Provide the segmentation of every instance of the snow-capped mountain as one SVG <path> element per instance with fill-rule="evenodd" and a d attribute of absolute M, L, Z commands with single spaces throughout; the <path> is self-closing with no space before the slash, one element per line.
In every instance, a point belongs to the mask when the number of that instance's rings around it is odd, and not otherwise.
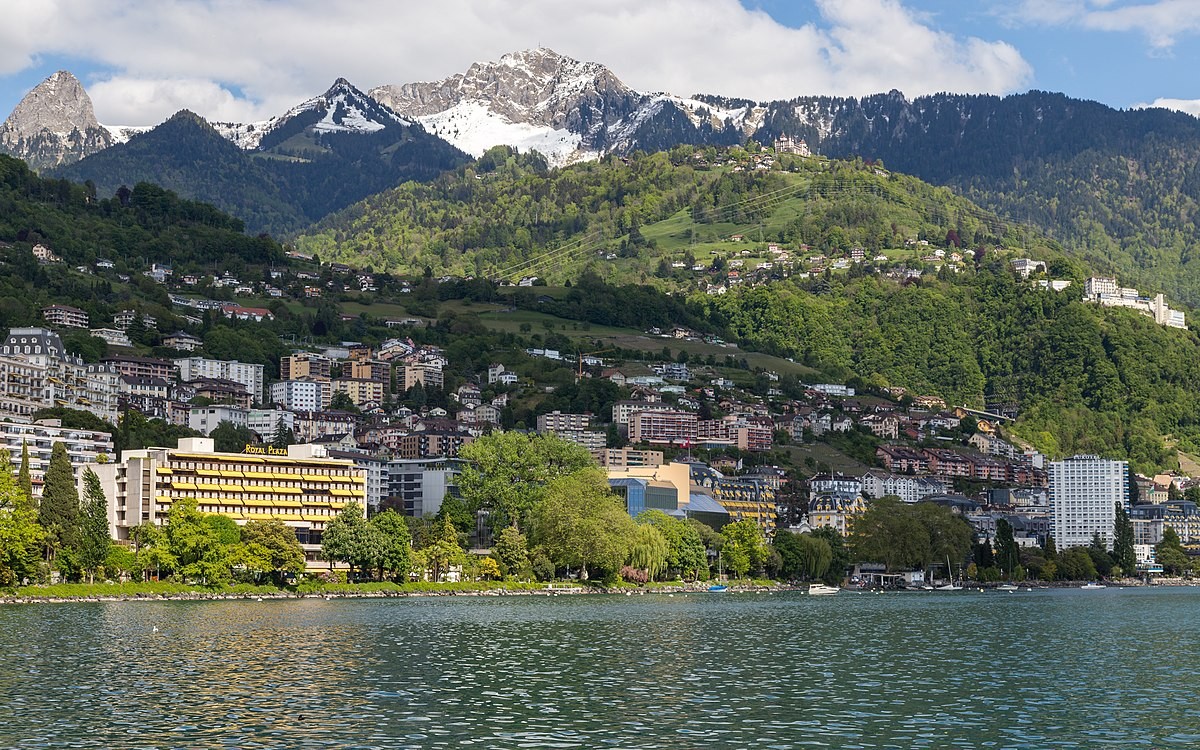
<path fill-rule="evenodd" d="M 466 72 L 440 81 L 383 86 L 370 90 L 373 97 L 474 156 L 497 144 L 512 145 L 522 150 L 535 148 L 557 165 L 641 147 L 648 132 L 665 127 L 670 131 L 691 130 L 696 141 L 701 132 L 740 130 L 752 124 L 754 104 L 741 111 L 720 110 L 704 102 L 665 94 L 649 94 L 630 89 L 608 68 L 596 62 L 581 62 L 548 49 L 542 48 L 506 54 L 497 62 L 472 64 Z"/>
<path fill-rule="evenodd" d="M 96 120 L 91 100 L 78 79 L 68 71 L 58 71 L 40 83 L 24 97 L 0 127 L 0 151 L 25 160 L 35 170 L 73 162 L 110 146 L 115 142 L 113 135 Z"/>

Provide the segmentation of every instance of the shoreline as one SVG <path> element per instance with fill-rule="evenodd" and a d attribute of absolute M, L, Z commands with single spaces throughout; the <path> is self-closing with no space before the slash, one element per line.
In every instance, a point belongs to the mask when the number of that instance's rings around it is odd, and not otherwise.
<path fill-rule="evenodd" d="M 550 596 L 569 595 L 611 595 L 642 596 L 648 594 L 677 594 L 708 593 L 709 584 L 687 584 L 646 587 L 598 587 L 562 583 L 548 584 L 541 588 L 512 587 L 451 588 L 457 584 L 448 584 L 446 589 L 427 588 L 420 590 L 339 590 L 300 592 L 282 590 L 225 592 L 200 590 L 167 592 L 91 593 L 74 596 L 57 594 L 34 595 L 28 594 L 0 594 L 0 605 L 183 601 L 250 601 L 324 599 L 389 599 L 393 598 L 460 597 Z M 751 584 L 730 584 L 724 593 L 749 593 L 806 592 L 808 584 L 777 583 L 773 585 Z M 1200 586 L 1200 582 L 1176 579 L 1148 583 L 1137 581 L 1105 582 L 1105 588 L 1175 588 Z M 1041 582 L 1036 585 L 1023 584 L 1019 588 L 1033 590 L 1078 589 L 1084 582 Z M 926 590 L 889 590 L 844 588 L 845 593 L 862 593 L 880 591 L 887 593 L 939 593 Z M 961 593 L 982 593 L 996 590 L 996 585 L 966 587 Z"/>
<path fill-rule="evenodd" d="M 102 594 L 60 595 L 0 594 L 0 605 L 43 604 L 99 602 L 226 601 L 250 600 L 369 599 L 432 597 L 486 597 L 584 595 L 627 595 L 708 593 L 708 584 L 699 585 L 657 586 L 650 588 L 609 588 L 560 583 L 537 588 L 517 587 L 460 588 L 378 591 L 352 591 L 336 590 L 311 592 L 275 591 L 229 592 L 200 590 L 163 593 L 145 592 Z M 803 591 L 808 587 L 782 584 L 769 586 L 750 584 L 728 586 L 728 593 L 760 593 L 780 591 Z"/>

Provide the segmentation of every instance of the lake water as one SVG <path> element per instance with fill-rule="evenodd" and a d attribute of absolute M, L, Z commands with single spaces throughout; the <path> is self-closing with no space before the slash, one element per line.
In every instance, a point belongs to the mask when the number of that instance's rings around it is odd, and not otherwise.
<path fill-rule="evenodd" d="M 160 748 L 770 748 L 1200 748 L 1200 588 L 872 595 L 722 594 L 406 599 L 92 603 L 0 606 L 0 748 Z"/>

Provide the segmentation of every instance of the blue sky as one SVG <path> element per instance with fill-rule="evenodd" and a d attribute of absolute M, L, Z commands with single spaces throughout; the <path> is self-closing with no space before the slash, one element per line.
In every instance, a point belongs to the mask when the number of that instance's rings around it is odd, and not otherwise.
<path fill-rule="evenodd" d="M 110 4 L 85 0 L 0 0 L 0 115 L 6 114 L 30 88 L 60 67 L 71 71 L 85 83 L 101 122 L 112 125 L 153 125 L 185 106 L 213 120 L 249 121 L 274 115 L 322 91 L 341 75 L 361 87 L 443 78 L 508 52 L 543 45 L 574 58 L 602 62 L 634 89 L 682 94 L 713 93 L 763 100 L 813 94 L 862 95 L 897 88 L 910 97 L 940 91 L 1007 94 L 1039 87 L 1124 108 L 1155 103 L 1200 114 L 1200 86 L 1194 73 L 1200 62 L 1200 0 L 653 0 L 439 0 L 436 4 L 385 0 L 131 0 Z"/>

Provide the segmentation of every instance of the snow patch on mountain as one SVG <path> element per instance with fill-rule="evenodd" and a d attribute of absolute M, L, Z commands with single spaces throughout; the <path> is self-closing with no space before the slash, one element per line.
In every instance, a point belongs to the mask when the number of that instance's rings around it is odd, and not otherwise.
<path fill-rule="evenodd" d="M 278 122 L 280 118 L 270 118 L 270 119 L 248 123 L 210 122 L 211 126 L 222 136 L 244 150 L 254 150 L 258 147 L 264 135 L 272 129 Z"/>
<path fill-rule="evenodd" d="M 444 111 L 417 118 L 427 131 L 444 139 L 463 151 L 477 157 L 495 145 L 510 145 L 522 152 L 536 150 L 543 155 L 552 166 L 599 158 L 599 153 L 582 148 L 582 135 L 566 130 L 509 121 L 489 108 L 486 102 L 464 101 Z"/>
<path fill-rule="evenodd" d="M 102 125 L 102 127 L 109 132 L 113 139 L 114 144 L 119 144 L 128 142 L 131 138 L 135 136 L 153 129 L 154 126 L 136 126 L 114 125 Z"/>

